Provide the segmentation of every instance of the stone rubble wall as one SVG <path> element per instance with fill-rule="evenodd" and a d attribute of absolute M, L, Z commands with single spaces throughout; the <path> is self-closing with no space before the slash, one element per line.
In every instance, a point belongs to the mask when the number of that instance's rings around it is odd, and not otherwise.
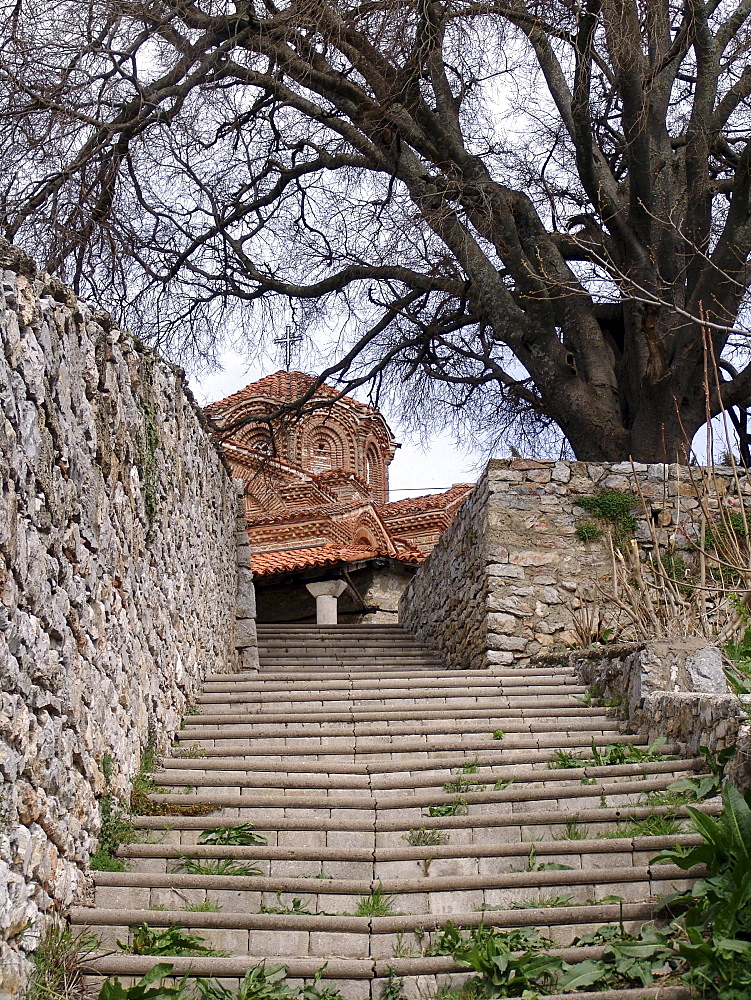
<path fill-rule="evenodd" d="M 413 632 L 418 641 L 439 655 L 450 667 L 468 668 L 485 666 L 490 662 L 488 620 L 494 606 L 491 597 L 493 587 L 492 562 L 493 532 L 490 526 L 492 515 L 490 482 L 486 473 L 480 480 L 459 509 L 455 517 L 426 560 L 422 563 L 402 594 L 399 603 L 399 621 Z"/>
<path fill-rule="evenodd" d="M 729 777 L 743 790 L 751 786 L 751 727 L 749 723 L 750 696 L 738 696 L 730 692 L 724 676 L 721 651 L 702 638 L 653 641 L 626 654 L 588 656 L 572 651 L 567 658 L 588 685 L 594 688 L 603 699 L 619 703 L 621 713 L 628 721 L 629 729 L 643 731 L 651 741 L 660 737 L 683 744 L 693 754 L 703 745 L 713 754 L 728 746 L 736 746 L 736 754 L 728 768 Z"/>
<path fill-rule="evenodd" d="M 17 996 L 29 952 L 48 916 L 82 899 L 86 889 L 85 869 L 101 824 L 97 798 L 106 792 L 102 763 L 107 754 L 113 763 L 112 792 L 125 799 L 151 725 L 166 747 L 206 672 L 236 669 L 235 618 L 253 615 L 245 579 L 244 606 L 238 610 L 236 495 L 229 472 L 185 384 L 182 371 L 162 362 L 53 279 L 37 273 L 29 260 L 5 243 L 0 246 L 0 324 L 4 349 L 0 358 L 0 427 L 2 468 L 0 506 L 0 996 Z"/>
<path fill-rule="evenodd" d="M 526 662 L 543 652 L 575 644 L 574 615 L 583 595 L 611 579 L 612 557 L 606 539 L 584 543 L 575 536 L 577 526 L 593 517 L 576 503 L 579 498 L 610 489 L 642 496 L 634 511 L 637 541 L 646 547 L 652 544 L 650 517 L 660 545 L 669 544 L 690 562 L 692 547 L 698 535 L 699 503 L 688 469 L 673 465 L 594 464 L 513 459 L 490 461 L 480 481 L 405 592 L 400 603 L 400 621 L 445 658 L 451 667 L 470 668 Z M 732 490 L 732 468 L 715 469 L 718 493 Z M 742 481 L 742 493 L 751 495 L 751 482 Z"/>

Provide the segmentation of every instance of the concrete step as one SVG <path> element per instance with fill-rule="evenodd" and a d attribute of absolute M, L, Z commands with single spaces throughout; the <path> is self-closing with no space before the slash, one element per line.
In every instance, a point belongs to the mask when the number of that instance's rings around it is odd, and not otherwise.
<path fill-rule="evenodd" d="M 129 927 L 146 921 L 151 927 L 181 926 L 198 932 L 209 946 L 251 958 L 251 964 L 265 958 L 283 960 L 286 965 L 292 958 L 315 957 L 319 967 L 327 957 L 392 958 L 399 934 L 402 944 L 419 953 L 424 945 L 423 933 L 443 927 L 447 918 L 445 913 L 398 914 L 376 917 L 363 917 L 317 913 L 305 914 L 252 913 L 240 911 L 198 912 L 191 910 L 171 910 L 73 907 L 70 920 L 74 926 L 86 925 L 94 930 L 104 947 L 116 947 L 116 940 L 127 940 Z M 575 937 L 603 924 L 620 920 L 622 904 L 602 903 L 513 909 L 455 911 L 451 916 L 453 924 L 466 928 L 482 925 L 502 928 L 534 927 L 561 946 L 570 946 Z M 654 903 L 622 903 L 623 923 L 635 927 L 653 916 Z"/>
<path fill-rule="evenodd" d="M 522 783 L 534 783 L 537 788 L 554 781 L 578 782 L 616 778 L 632 779 L 642 776 L 664 774 L 674 778 L 702 768 L 703 760 L 698 758 L 575 768 L 552 769 L 544 763 L 526 767 L 520 764 L 512 766 L 484 765 L 478 760 L 467 765 L 474 769 L 469 773 L 456 768 L 380 773 L 373 769 L 368 772 L 344 773 L 332 772 L 323 761 L 317 765 L 299 763 L 296 769 L 260 770 L 257 765 L 245 763 L 242 758 L 230 761 L 219 758 L 187 758 L 173 757 L 162 760 L 162 768 L 154 777 L 158 785 L 208 783 L 215 775 L 219 784 L 228 784 L 238 776 L 246 784 L 259 788 L 264 787 L 292 789 L 302 788 L 383 790 L 394 789 L 442 788 L 446 782 L 461 782 L 466 785 L 514 782 L 517 787 Z"/>
<path fill-rule="evenodd" d="M 519 676 L 512 678 L 500 678 L 488 673 L 481 677 L 464 678 L 444 671 L 441 675 L 422 677 L 413 673 L 388 676 L 383 675 L 355 677 L 349 672 L 340 676 L 332 676 L 319 672 L 314 676 L 306 674 L 283 677 L 258 674 L 224 675 L 236 678 L 204 684 L 203 693 L 235 694 L 240 692 L 295 691 L 305 696 L 311 696 L 319 691 L 357 692 L 357 697 L 364 697 L 364 691 L 373 696 L 387 697 L 386 691 L 409 691 L 408 697 L 414 697 L 425 691 L 436 697 L 436 691 L 446 691 L 446 697 L 456 696 L 458 691 L 465 695 L 482 696 L 493 693 L 499 696 L 548 693 L 543 689 L 552 688 L 554 693 L 585 692 L 586 687 L 568 675 L 551 675 Z"/>
<path fill-rule="evenodd" d="M 627 734 L 613 712 L 585 703 L 585 687 L 567 666 L 451 671 L 398 627 L 260 626 L 262 669 L 257 673 L 210 676 L 199 697 L 200 714 L 190 716 L 155 776 L 154 808 L 168 813 L 135 818 L 135 831 L 147 841 L 121 847 L 127 871 L 92 873 L 94 907 L 74 907 L 73 922 L 95 928 L 109 954 L 96 958 L 97 975 L 141 976 L 159 957 L 119 954 L 116 942 L 128 939 L 129 926 L 146 921 L 153 927 L 183 926 L 229 957 L 167 958 L 178 974 L 212 976 L 232 987 L 258 961 L 284 962 L 293 983 L 309 982 L 322 966 L 347 1000 L 379 1000 L 392 974 L 404 979 L 404 997 L 413 1000 L 435 995 L 442 986 L 460 986 L 468 974 L 449 957 L 425 954 L 429 937 L 449 919 L 462 926 L 535 927 L 574 960 L 599 954 L 572 944 L 577 935 L 622 918 L 631 930 L 653 917 L 654 897 L 689 886 L 700 873 L 651 863 L 661 849 L 700 841 L 688 830 L 686 806 L 650 805 L 645 798 L 703 765 L 676 746 L 661 748 L 680 759 L 614 765 L 550 768 L 558 749 L 591 757 L 590 746 L 630 743 L 643 748 L 646 738 Z M 198 844 L 204 832 L 250 821 L 267 842 L 243 846 Z M 353 916 L 376 889 L 389 899 L 390 915 Z M 246 875 L 221 874 L 223 860 L 246 866 Z M 666 834 L 642 835 L 656 816 L 663 818 Z M 629 991 L 605 992 L 592 1000 L 628 1000 Z M 682 1000 L 686 993 L 661 989 L 660 1000 Z M 719 801 L 699 804 L 700 810 L 717 815 Z M 207 809 L 205 815 L 179 815 L 186 806 Z M 184 871 L 185 858 L 202 863 L 198 871 Z M 647 987 L 631 1000 L 658 995 Z"/>
<path fill-rule="evenodd" d="M 175 735 L 179 743 L 189 745 L 197 753 L 203 751 L 207 756 L 260 758 L 272 756 L 278 759 L 302 757 L 309 761 L 345 757 L 364 762 L 376 760 L 380 763 L 414 758 L 417 754 L 424 754 L 427 761 L 449 755 L 472 761 L 479 753 L 502 755 L 504 762 L 532 759 L 537 751 L 537 759 L 551 760 L 558 748 L 574 752 L 586 752 L 594 739 L 597 746 L 619 743 L 647 744 L 645 739 L 610 731 L 606 733 L 593 730 L 582 734 L 550 733 L 540 735 L 510 734 L 501 740 L 476 735 L 445 737 L 436 735 L 419 737 L 311 737 L 255 740 L 220 738 L 215 742 L 212 738 L 185 737 L 185 730 Z"/>
<path fill-rule="evenodd" d="M 365 738 L 383 737 L 391 740 L 419 735 L 442 737 L 453 735 L 462 736 L 487 733 L 492 740 L 492 731 L 499 727 L 504 728 L 506 745 L 510 744 L 510 738 L 517 734 L 531 734 L 533 727 L 536 733 L 556 733 L 567 736 L 570 732 L 599 734 L 620 732 L 618 720 L 604 713 L 592 714 L 582 717 L 575 716 L 570 719 L 547 718 L 517 719 L 500 715 L 475 719 L 457 719 L 449 723 L 441 719 L 363 722 L 355 720 L 348 723 L 315 721 L 285 724 L 252 722 L 245 724 L 224 722 L 219 725 L 199 725 L 192 716 L 189 725 L 175 736 L 181 742 L 193 740 L 232 740 L 285 739 L 310 737 L 313 731 L 319 739 L 342 737 Z"/>
<path fill-rule="evenodd" d="M 361 863 L 368 873 L 367 877 L 339 878 L 304 875 L 262 875 L 250 876 L 183 873 L 179 862 L 162 875 L 151 872 L 103 873 L 95 879 L 94 905 L 99 908 L 148 910 L 165 906 L 172 909 L 208 901 L 224 908 L 241 904 L 243 914 L 263 913 L 264 907 L 290 908 L 295 898 L 301 898 L 311 914 L 354 914 L 362 900 L 369 900 L 374 890 L 386 895 L 394 914 L 443 914 L 447 917 L 470 910 L 491 910 L 542 906 L 553 900 L 562 905 L 593 904 L 615 894 L 625 901 L 635 902 L 688 888 L 696 877 L 706 876 L 704 868 L 687 873 L 671 865 L 639 866 L 618 865 L 574 870 L 517 871 L 482 875 L 433 875 L 431 871 L 419 877 L 371 879 L 371 864 Z M 294 871 L 304 871 L 304 861 L 287 865 Z"/>
<path fill-rule="evenodd" d="M 416 714 L 423 720 L 502 720 L 522 719 L 533 720 L 549 718 L 584 719 L 591 718 L 591 712 L 575 703 L 553 707 L 512 708 L 505 704 L 477 707 L 465 706 L 426 708 L 426 703 L 415 699 L 411 705 L 402 700 L 374 702 L 365 707 L 353 705 L 347 709 L 342 701 L 336 703 L 337 708 L 307 703 L 289 708 L 248 707 L 243 711 L 234 706 L 226 706 L 223 712 L 218 705 L 191 717 L 191 726 L 205 725 L 250 723 L 257 725 L 300 723 L 348 722 L 406 722 L 414 719 Z"/>

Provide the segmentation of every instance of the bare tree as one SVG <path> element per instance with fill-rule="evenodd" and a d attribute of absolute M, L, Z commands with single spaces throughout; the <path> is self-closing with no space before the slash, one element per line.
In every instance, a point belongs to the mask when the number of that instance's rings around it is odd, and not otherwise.
<path fill-rule="evenodd" d="M 475 406 L 501 426 L 558 426 L 582 460 L 672 459 L 704 420 L 702 321 L 711 331 L 717 358 L 735 349 L 721 389 L 725 406 L 745 406 L 751 398 L 751 369 L 738 321 L 751 279 L 751 68 L 751 0 L 292 0 L 44 0 L 5 2 L 0 77 L 4 98 L 0 121 L 0 208 L 5 233 L 83 295 L 95 297 L 167 351 L 208 354 L 222 325 L 255 336 L 294 304 L 301 327 L 329 325 L 335 361 L 327 369 L 342 386 L 389 383 L 414 401 L 416 385 L 432 385 L 448 408 Z"/>

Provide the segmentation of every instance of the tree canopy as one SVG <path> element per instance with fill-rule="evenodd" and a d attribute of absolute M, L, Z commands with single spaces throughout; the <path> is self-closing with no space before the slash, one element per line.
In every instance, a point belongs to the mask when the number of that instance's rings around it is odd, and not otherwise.
<path fill-rule="evenodd" d="M 15 0 L 4 4 L 1 53 L 0 208 L 5 233 L 81 294 L 95 298 L 167 351 L 209 353 L 223 324 L 253 337 L 293 307 L 302 330 L 327 324 L 340 337 L 330 369 L 344 389 L 368 380 L 393 385 L 413 407 L 428 393 L 502 430 L 558 426 L 580 459 L 672 460 L 706 419 L 705 372 L 724 355 L 723 382 L 709 378 L 709 412 L 751 401 L 751 366 L 740 321 L 751 279 L 751 0 L 62 0 Z"/>

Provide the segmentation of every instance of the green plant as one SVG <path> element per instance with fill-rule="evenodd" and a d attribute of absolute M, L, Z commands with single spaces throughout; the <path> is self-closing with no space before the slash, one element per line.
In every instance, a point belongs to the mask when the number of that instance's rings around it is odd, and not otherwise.
<path fill-rule="evenodd" d="M 408 833 L 401 837 L 411 846 L 433 846 L 446 844 L 449 842 L 450 836 L 447 832 L 436 829 L 432 829 L 422 827 L 410 829 Z"/>
<path fill-rule="evenodd" d="M 317 970 L 314 975 L 313 983 L 302 988 L 299 993 L 300 1000 L 343 1000 L 341 992 L 337 988 L 330 986 L 319 987 L 319 983 L 325 973 L 328 962 Z"/>
<path fill-rule="evenodd" d="M 643 837 L 648 836 L 671 836 L 684 832 L 684 825 L 676 819 L 675 813 L 668 812 L 664 814 L 655 813 L 640 819 L 632 819 L 628 821 L 619 821 L 615 829 L 607 832 L 598 834 L 599 838 L 609 839 Z"/>
<path fill-rule="evenodd" d="M 203 902 L 188 904 L 182 908 L 186 911 L 195 912 L 218 912 L 222 909 L 219 904 L 210 900 L 204 900 Z"/>
<path fill-rule="evenodd" d="M 437 805 L 432 805 L 428 807 L 428 815 L 431 817 L 440 817 L 462 815 L 466 815 L 468 808 L 466 800 L 458 796 L 450 802 Z"/>
<path fill-rule="evenodd" d="M 157 964 L 137 982 L 128 987 L 123 987 L 117 978 L 105 980 L 98 995 L 98 1000 L 183 1000 L 185 995 L 184 980 L 179 982 L 175 985 L 166 985 L 163 980 L 172 973 L 173 966 L 166 963 Z"/>
<path fill-rule="evenodd" d="M 221 827 L 202 831 L 198 839 L 199 844 L 206 845 L 239 846 L 262 845 L 267 844 L 267 838 L 255 832 L 252 823 L 244 823 L 233 826 Z"/>
<path fill-rule="evenodd" d="M 302 898 L 298 897 L 293 898 L 292 904 L 288 906 L 283 905 L 281 900 L 282 894 L 282 890 L 276 892 L 276 896 L 278 905 L 276 907 L 265 905 L 260 906 L 260 913 L 298 915 L 296 914 L 309 915 L 310 911 L 307 906 L 308 901 L 303 902 Z"/>
<path fill-rule="evenodd" d="M 443 786 L 445 792 L 449 793 L 457 793 L 477 791 L 483 791 L 487 788 L 486 784 L 475 781 L 470 775 L 461 774 L 453 780 L 446 781 Z"/>
<path fill-rule="evenodd" d="M 202 937 L 188 933 L 184 928 L 176 925 L 161 929 L 151 928 L 145 921 L 139 924 L 130 926 L 131 941 L 124 943 L 118 940 L 117 945 L 123 951 L 131 954 L 142 955 L 189 956 L 220 956 L 224 953 L 206 946 Z"/>
<path fill-rule="evenodd" d="M 505 732 L 501 729 L 496 729 L 492 735 L 494 740 L 501 740 L 505 738 Z"/>
<path fill-rule="evenodd" d="M 564 834 L 558 837 L 554 837 L 555 840 L 585 840 L 588 836 L 588 828 L 579 824 L 575 819 L 567 822 L 564 828 Z"/>
<path fill-rule="evenodd" d="M 538 898 L 534 898 L 527 901 L 518 901 L 511 903 L 510 909 L 534 909 L 542 907 L 559 907 L 571 905 L 572 895 L 554 895 L 544 896 Z"/>
<path fill-rule="evenodd" d="M 234 991 L 215 981 L 198 978 L 195 985 L 203 1000 L 293 1000 L 295 994 L 284 981 L 287 974 L 286 966 L 280 964 L 267 967 L 263 962 L 247 971 L 238 989 Z"/>
<path fill-rule="evenodd" d="M 458 964 L 471 968 L 479 975 L 482 994 L 487 997 L 531 997 L 541 990 L 548 992 L 555 986 L 557 975 L 563 968 L 563 962 L 558 958 L 544 952 L 552 943 L 542 938 L 536 931 L 525 929 L 506 932 L 481 925 L 468 931 L 461 931 L 449 922 L 440 932 L 433 946 L 433 954 L 450 954 Z"/>
<path fill-rule="evenodd" d="M 389 967 L 387 975 L 387 980 L 381 993 L 380 1000 L 405 1000 L 404 995 L 404 979 L 396 976 L 393 969 Z"/>
<path fill-rule="evenodd" d="M 501 791 L 505 790 L 513 784 L 515 779 L 510 779 L 506 780 L 498 778 L 493 786 L 493 791 Z"/>
<path fill-rule="evenodd" d="M 392 956 L 395 958 L 406 958 L 419 957 L 404 941 L 404 931 L 396 932 L 396 939 L 392 949 Z"/>
<path fill-rule="evenodd" d="M 667 792 L 675 796 L 683 796 L 682 801 L 702 801 L 720 794 L 724 781 L 725 769 L 730 760 L 734 757 L 736 750 L 734 746 L 725 747 L 715 755 L 711 753 L 706 745 L 700 745 L 699 752 L 703 757 L 709 773 L 692 778 L 685 778 L 679 779 L 668 786 Z"/>
<path fill-rule="evenodd" d="M 667 741 L 661 737 L 652 742 L 645 750 L 630 743 L 621 743 L 611 744 L 599 750 L 593 741 L 591 745 L 591 753 L 587 756 L 570 753 L 564 750 L 556 750 L 552 758 L 548 763 L 548 767 L 552 769 L 562 769 L 617 765 L 635 763 L 642 763 L 676 759 L 660 752 Z"/>
<path fill-rule="evenodd" d="M 369 895 L 360 897 L 355 915 L 373 917 L 393 915 L 393 905 L 394 896 L 383 892 L 382 886 L 378 885 Z"/>
<path fill-rule="evenodd" d="M 614 545 L 619 549 L 631 537 L 636 529 L 636 521 L 631 511 L 639 504 L 638 498 L 632 494 L 614 490 L 607 490 L 593 496 L 578 498 L 577 503 L 591 515 L 602 521 L 608 522 L 612 527 Z"/>
<path fill-rule="evenodd" d="M 196 743 L 192 743 L 190 747 L 184 747 L 180 744 L 173 746 L 172 753 L 173 757 L 178 758 L 185 758 L 196 759 L 206 757 L 206 750 Z"/>
<path fill-rule="evenodd" d="M 601 529 L 594 523 L 590 521 L 584 521 L 577 525 L 575 532 L 576 538 L 585 543 L 589 543 L 599 540 L 602 535 Z"/>
<path fill-rule="evenodd" d="M 87 927 L 75 932 L 60 920 L 54 919 L 44 931 L 33 954 L 33 967 L 26 989 L 26 1000 L 46 1000 L 50 998 L 72 1000 L 84 997 L 86 992 L 84 970 L 88 959 L 99 946 L 99 941 Z"/>
<path fill-rule="evenodd" d="M 99 804 L 101 819 L 101 825 L 98 839 L 97 850 L 90 856 L 90 866 L 92 870 L 111 871 L 126 871 L 126 865 L 122 860 L 116 857 L 116 853 L 121 844 L 131 843 L 134 838 L 135 831 L 130 818 L 113 794 L 106 794 L 99 799 Z"/>
<path fill-rule="evenodd" d="M 181 857 L 175 870 L 190 874 L 205 875 L 236 876 L 262 876 L 263 872 L 256 867 L 230 858 L 206 859 L 197 859 Z"/>

